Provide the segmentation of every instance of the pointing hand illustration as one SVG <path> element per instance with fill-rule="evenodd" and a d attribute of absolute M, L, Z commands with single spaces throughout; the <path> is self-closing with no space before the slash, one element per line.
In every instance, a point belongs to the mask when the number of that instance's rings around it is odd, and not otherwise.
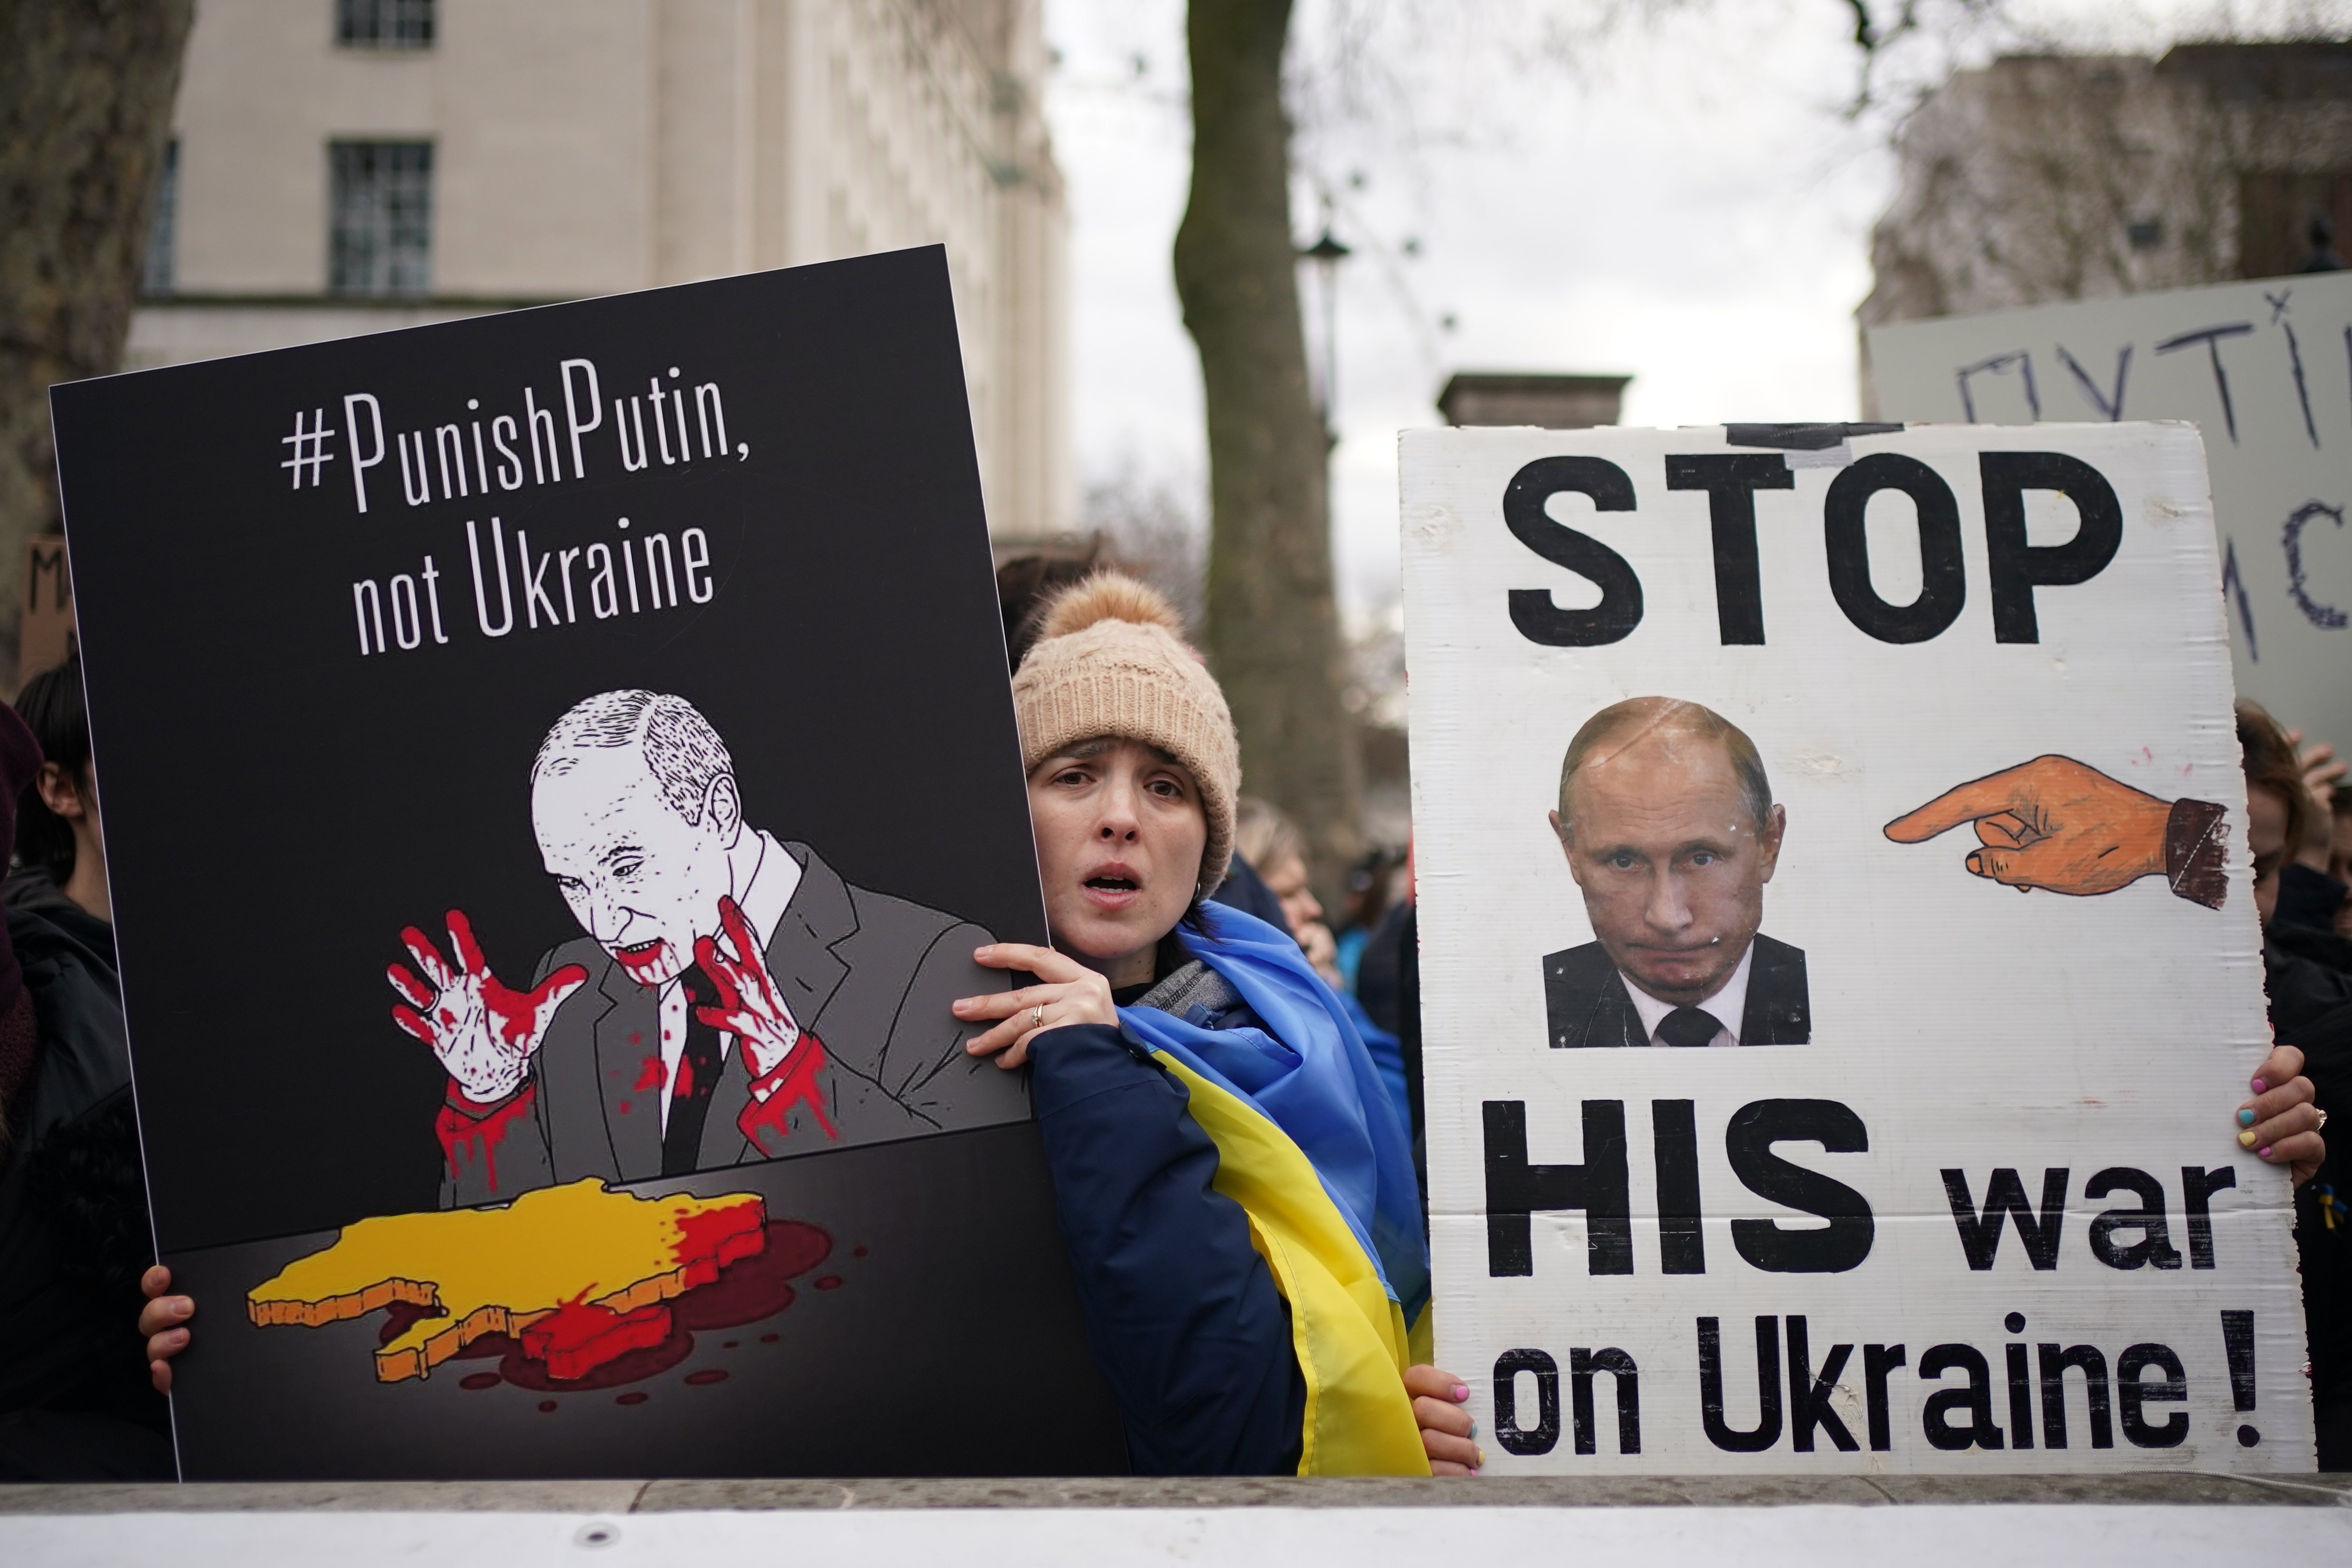
<path fill-rule="evenodd" d="M 1973 824 L 1980 846 L 1964 859 L 1969 873 L 2027 891 L 2036 889 L 2074 896 L 2110 893 L 2147 875 L 2165 874 L 2179 895 L 2217 908 L 2226 885 L 2221 868 L 2222 808 L 2208 802 L 2166 802 L 2065 756 L 2046 755 L 1954 788 L 1885 826 L 1885 837 L 1897 843 L 1921 843 L 1965 823 Z"/>
<path fill-rule="evenodd" d="M 530 991 L 519 991 L 496 979 L 464 912 L 452 909 L 446 919 L 457 965 L 446 963 L 431 940 L 415 926 L 404 929 L 401 938 L 424 977 L 397 962 L 387 968 L 387 980 L 403 1000 L 392 1008 L 394 1024 L 432 1048 L 465 1096 L 480 1104 L 502 1100 L 520 1087 L 529 1064 L 558 1007 L 588 979 L 587 970 L 577 964 L 562 966 Z"/>

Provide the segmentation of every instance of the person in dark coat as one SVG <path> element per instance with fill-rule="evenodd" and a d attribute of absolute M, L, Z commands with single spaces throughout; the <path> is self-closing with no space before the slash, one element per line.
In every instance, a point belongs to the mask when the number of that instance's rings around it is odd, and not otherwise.
<path fill-rule="evenodd" d="M 2264 975 L 2273 1030 L 2282 1050 L 2296 1050 L 2321 1127 L 2331 1107 L 2352 1103 L 2352 942 L 2293 921 L 2281 893 L 2282 875 L 2304 834 L 2309 803 L 2294 746 L 2264 710 L 2251 702 L 2238 704 L 2238 728 L 2247 780 L 2250 848 L 2254 858 L 2256 907 L 2264 929 Z M 2315 1148 L 2295 1164 L 2296 1237 L 2304 1291 L 2319 1468 L 2328 1471 L 2352 1469 L 2352 1168 L 2328 1152 L 2315 1126 L 2305 1138 Z"/>
<path fill-rule="evenodd" d="M 0 951 L 0 1482 L 172 1479 L 173 1472 L 165 1402 L 150 1386 L 139 1337 L 125 1329 L 152 1247 L 110 931 L 105 922 L 60 897 L 43 909 L 8 907 Z M 13 847 L 18 797 L 29 797 L 43 767 L 39 746 L 14 710 L 0 706 L 0 853 Z"/>

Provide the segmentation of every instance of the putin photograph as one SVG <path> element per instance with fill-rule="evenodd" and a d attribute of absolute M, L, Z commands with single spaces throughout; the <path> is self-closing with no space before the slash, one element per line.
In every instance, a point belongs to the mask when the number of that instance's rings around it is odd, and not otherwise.
<path fill-rule="evenodd" d="M 1765 887 L 1775 872 L 1786 826 L 1753 742 L 1738 727 L 1696 703 L 1650 695 L 1621 701 L 1594 713 L 1576 732 L 1562 761 L 1557 808 L 1549 816 L 1583 898 L 1596 941 L 1546 955 L 1543 963 L 1549 1047 L 1729 1047 L 1802 1044 L 1811 1034 L 1804 952 L 1762 933 Z"/>

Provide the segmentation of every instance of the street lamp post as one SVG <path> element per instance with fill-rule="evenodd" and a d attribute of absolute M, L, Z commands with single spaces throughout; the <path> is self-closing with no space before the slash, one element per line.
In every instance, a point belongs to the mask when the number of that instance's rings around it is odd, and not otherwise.
<path fill-rule="evenodd" d="M 1327 211 L 1325 229 L 1315 244 L 1298 252 L 1301 258 L 1314 264 L 1318 277 L 1324 321 L 1323 369 L 1319 410 L 1328 443 L 1336 444 L 1336 286 L 1338 264 L 1352 253 L 1350 248 L 1336 239 L 1330 229 Z"/>

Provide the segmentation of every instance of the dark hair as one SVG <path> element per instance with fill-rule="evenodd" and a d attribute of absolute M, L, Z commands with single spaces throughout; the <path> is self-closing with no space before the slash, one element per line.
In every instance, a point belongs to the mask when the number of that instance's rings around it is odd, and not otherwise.
<path fill-rule="evenodd" d="M 1030 647 L 1035 643 L 1044 610 L 1058 592 L 1094 574 L 1102 553 L 1099 539 L 1088 543 L 1083 553 L 1074 555 L 1032 554 L 1008 560 L 999 566 L 995 574 L 1010 668 L 1016 672 Z"/>
<path fill-rule="evenodd" d="M 2283 796 L 2286 816 L 2285 858 L 2291 860 L 2303 841 L 2306 826 L 2309 801 L 2296 749 L 2267 710 L 2251 700 L 2242 699 L 2236 703 L 2235 716 L 2248 791 L 2260 787 L 2272 787 Z"/>
<path fill-rule="evenodd" d="M 78 653 L 62 665 L 32 677 L 18 694 L 14 706 L 39 744 L 45 762 L 57 763 L 77 791 L 87 795 L 87 770 L 91 755 L 79 657 Z M 15 851 L 21 864 L 43 867 L 60 886 L 69 879 L 76 862 L 76 845 L 71 825 L 53 813 L 41 799 L 37 780 L 26 784 L 18 805 Z"/>

